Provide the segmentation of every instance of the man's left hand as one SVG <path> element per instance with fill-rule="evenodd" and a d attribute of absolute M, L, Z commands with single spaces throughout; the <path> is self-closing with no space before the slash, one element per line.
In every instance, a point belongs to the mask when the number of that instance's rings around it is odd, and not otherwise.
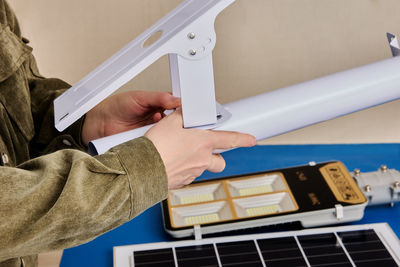
<path fill-rule="evenodd" d="M 82 130 L 82 141 L 86 146 L 92 140 L 119 133 L 125 131 L 141 127 L 152 123 L 156 123 L 163 118 L 165 110 L 177 108 L 181 105 L 180 99 L 173 96 L 169 93 L 163 92 L 129 91 L 112 96 L 103 101 L 87 113 Z"/>

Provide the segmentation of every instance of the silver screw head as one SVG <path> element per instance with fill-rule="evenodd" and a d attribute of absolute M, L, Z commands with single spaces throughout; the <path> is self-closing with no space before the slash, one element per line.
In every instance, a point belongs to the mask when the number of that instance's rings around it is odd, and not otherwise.
<path fill-rule="evenodd" d="M 7 154 L 3 153 L 1 153 L 1 156 L 3 164 L 8 164 L 9 163 L 9 159 Z"/>
<path fill-rule="evenodd" d="M 386 172 L 388 169 L 386 165 L 382 165 L 380 168 L 380 169 L 382 172 Z"/>
<path fill-rule="evenodd" d="M 400 182 L 399 181 L 395 181 L 393 184 L 393 188 L 396 189 L 400 189 Z"/>
<path fill-rule="evenodd" d="M 370 185 L 366 185 L 364 188 L 365 192 L 371 192 L 372 190 L 371 186 Z"/>
<path fill-rule="evenodd" d="M 360 169 L 355 169 L 354 171 L 354 175 L 357 176 L 359 176 L 361 173 Z"/>
<path fill-rule="evenodd" d="M 189 32 L 191 33 L 188 33 L 187 37 L 190 39 L 194 39 L 196 36 L 197 35 L 193 32 Z"/>
<path fill-rule="evenodd" d="M 197 54 L 196 50 L 192 49 L 189 51 L 189 53 L 191 56 L 195 56 Z"/>

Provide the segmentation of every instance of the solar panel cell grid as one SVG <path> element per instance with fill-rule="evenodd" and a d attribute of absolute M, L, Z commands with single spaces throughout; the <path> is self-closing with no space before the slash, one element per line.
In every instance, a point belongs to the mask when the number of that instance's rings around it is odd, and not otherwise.
<path fill-rule="evenodd" d="M 362 231 L 358 231 L 342 232 L 337 234 L 341 239 L 346 249 L 356 265 L 361 267 L 376 266 L 394 267 L 398 266 L 392 257 L 383 244 L 374 230 L 366 230 Z"/>
<path fill-rule="evenodd" d="M 201 246 L 196 246 L 184 247 L 176 248 L 176 255 L 179 267 L 190 267 L 197 266 L 201 267 L 210 266 L 219 266 L 214 247 L 213 245 L 203 245 Z"/>
<path fill-rule="evenodd" d="M 257 242 L 265 262 L 267 266 L 275 267 L 288 266 L 307 266 L 307 265 L 301 252 L 298 247 L 296 240 L 292 237 L 286 237 L 282 238 L 264 239 L 257 240 Z"/>
<path fill-rule="evenodd" d="M 256 247 L 254 241 L 244 241 L 240 242 L 236 242 L 224 243 L 217 244 L 217 247 L 221 262 L 223 266 L 237 266 L 246 264 L 248 266 L 263 266 L 259 255 Z"/>
<path fill-rule="evenodd" d="M 332 232 L 328 234 L 322 234 L 303 236 L 299 236 L 298 239 L 306 255 L 309 262 L 312 266 L 323 266 L 329 264 L 352 265 L 336 237 Z"/>
<path fill-rule="evenodd" d="M 363 230 L 359 231 L 333 232 L 316 234 L 257 239 L 229 242 L 222 242 L 214 241 L 209 244 L 181 246 L 143 251 L 134 251 L 134 266 L 168 266 L 191 267 L 198 266 L 202 267 L 225 266 L 239 267 L 244 266 L 291 267 L 315 266 L 344 267 L 348 266 L 373 267 L 379 266 L 390 267 L 398 266 L 374 230 Z"/>
<path fill-rule="evenodd" d="M 135 266 L 145 267 L 168 266 L 175 266 L 175 262 L 172 249 L 168 248 L 169 249 L 163 249 L 151 250 L 147 251 L 135 252 L 134 257 L 135 262 Z"/>

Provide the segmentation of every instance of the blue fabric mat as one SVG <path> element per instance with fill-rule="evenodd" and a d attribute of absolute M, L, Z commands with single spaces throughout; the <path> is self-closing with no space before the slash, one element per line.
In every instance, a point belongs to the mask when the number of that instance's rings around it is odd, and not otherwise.
<path fill-rule="evenodd" d="M 223 154 L 227 164 L 225 171 L 220 174 L 205 173 L 198 179 L 203 179 L 240 174 L 289 167 L 306 164 L 311 161 L 320 162 L 335 160 L 342 161 L 350 171 L 358 167 L 362 172 L 375 171 L 383 164 L 400 171 L 400 144 L 354 144 L 350 145 L 286 145 L 258 146 L 251 148 L 233 150 Z M 61 267 L 82 266 L 111 267 L 113 263 L 113 247 L 116 246 L 155 242 L 168 241 L 174 240 L 164 232 L 162 221 L 161 208 L 158 204 L 126 224 L 103 235 L 89 243 L 73 248 L 65 250 L 62 258 Z M 392 208 L 385 206 L 368 207 L 362 220 L 352 224 L 361 224 L 383 222 L 387 222 L 398 236 L 400 236 L 400 204 Z M 290 226 L 284 225 L 245 231 L 238 231 L 233 234 L 244 234 L 258 232 L 293 230 L 300 226 L 295 224 Z"/>

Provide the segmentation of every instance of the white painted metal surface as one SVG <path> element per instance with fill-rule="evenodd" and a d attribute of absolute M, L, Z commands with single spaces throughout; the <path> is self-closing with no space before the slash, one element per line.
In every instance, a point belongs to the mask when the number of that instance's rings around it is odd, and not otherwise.
<path fill-rule="evenodd" d="M 198 80 L 206 81 L 206 85 L 214 82 L 211 69 L 207 72 L 200 71 L 206 67 L 201 66 L 201 62 L 205 62 L 209 67 L 211 54 L 216 42 L 216 35 L 214 29 L 214 22 L 217 15 L 235 0 L 185 0 L 184 2 L 105 62 L 54 101 L 55 113 L 55 126 L 60 132 L 66 128 L 104 99 L 141 72 L 163 55 L 168 54 L 176 54 L 183 60 L 198 61 L 193 68 L 200 70 L 190 74 Z M 157 32 L 162 33 L 158 40 L 148 46 L 144 44 Z M 184 122 L 190 125 L 202 125 L 203 117 L 199 122 L 194 121 Z M 205 95 L 208 95 L 211 88 L 206 88 Z M 173 71 L 174 75 L 179 74 L 179 70 Z M 214 122 L 208 122 L 209 118 L 205 117 L 206 124 Z M 187 86 L 183 81 L 180 86 Z M 201 116 L 202 112 L 198 112 L 197 117 Z M 215 111 L 215 106 L 209 112 Z M 196 87 L 195 90 L 205 89 Z M 179 79 L 175 79 L 176 86 Z M 198 96 L 202 93 L 194 92 Z M 213 97 L 209 96 L 208 100 Z"/>
<path fill-rule="evenodd" d="M 172 83 L 173 95 L 181 97 L 183 115 L 184 127 L 187 128 L 205 125 L 215 124 L 217 120 L 215 92 L 212 57 L 211 54 L 202 59 L 193 61 L 176 54 L 170 54 L 169 58 L 170 60 L 171 79 Z"/>
<path fill-rule="evenodd" d="M 226 123 L 220 126 L 217 130 L 231 130 L 253 134 L 256 138 L 260 140 L 316 123 L 324 121 L 387 102 L 395 100 L 400 98 L 400 58 L 396 57 L 320 78 L 256 96 L 230 103 L 224 106 L 232 113 L 232 118 Z"/>

